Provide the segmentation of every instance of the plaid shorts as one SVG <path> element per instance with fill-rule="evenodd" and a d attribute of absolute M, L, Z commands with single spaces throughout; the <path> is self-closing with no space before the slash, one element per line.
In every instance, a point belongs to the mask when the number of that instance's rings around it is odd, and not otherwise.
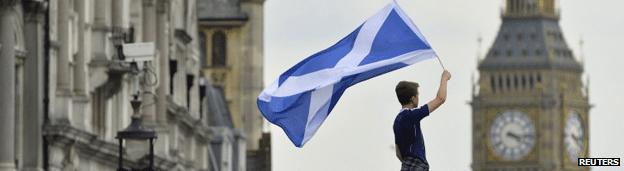
<path fill-rule="evenodd" d="M 401 171 L 429 171 L 429 167 L 428 163 L 424 162 L 420 159 L 415 157 L 408 156 L 405 160 L 402 161 Z"/>

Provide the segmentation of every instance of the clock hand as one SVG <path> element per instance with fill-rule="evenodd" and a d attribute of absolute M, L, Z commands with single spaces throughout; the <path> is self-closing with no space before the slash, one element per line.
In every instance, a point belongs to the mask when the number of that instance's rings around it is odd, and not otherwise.
<path fill-rule="evenodd" d="M 506 133 L 506 135 L 513 138 L 514 139 L 519 142 L 520 140 L 521 142 L 521 137 L 516 134 L 515 134 L 510 131 Z"/>
<path fill-rule="evenodd" d="M 575 134 L 571 134 L 572 138 L 576 141 L 574 141 L 575 143 L 580 142 L 582 141 L 581 137 L 580 137 Z"/>

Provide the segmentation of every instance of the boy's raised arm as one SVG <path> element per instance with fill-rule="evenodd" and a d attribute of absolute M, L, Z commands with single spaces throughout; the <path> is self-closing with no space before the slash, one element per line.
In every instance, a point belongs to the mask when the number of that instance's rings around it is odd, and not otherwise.
<path fill-rule="evenodd" d="M 445 102 L 447 95 L 447 83 L 449 79 L 450 81 L 451 76 L 449 72 L 446 70 L 444 70 L 442 74 L 440 84 L 436 97 L 428 103 L 429 113 L 431 113 L 434 111 L 441 105 Z"/>

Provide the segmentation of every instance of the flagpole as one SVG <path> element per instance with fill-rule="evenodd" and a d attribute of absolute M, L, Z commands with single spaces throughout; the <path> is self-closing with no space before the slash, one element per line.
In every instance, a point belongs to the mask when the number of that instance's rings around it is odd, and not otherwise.
<path fill-rule="evenodd" d="M 446 67 L 444 67 L 444 63 L 443 65 L 442 60 L 440 60 L 440 55 L 439 57 L 437 53 L 435 53 L 435 49 L 434 51 L 436 58 L 437 60 L 438 58 L 438 64 L 439 62 L 441 67 L 442 65 L 442 70 L 446 70 Z M 433 49 L 432 47 L 431 49 Z"/>
<path fill-rule="evenodd" d="M 443 64 L 443 63 L 437 54 L 435 55 L 437 59 L 439 62 L 439 63 L 444 71 L 445 70 L 446 70 L 444 65 Z"/>

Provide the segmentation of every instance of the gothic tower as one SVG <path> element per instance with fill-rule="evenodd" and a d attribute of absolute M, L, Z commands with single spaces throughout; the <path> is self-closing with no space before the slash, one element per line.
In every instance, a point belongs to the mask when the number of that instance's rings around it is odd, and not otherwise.
<path fill-rule="evenodd" d="M 588 157 L 589 127 L 588 122 L 590 105 L 588 101 L 588 88 L 582 81 L 583 65 L 575 57 L 567 45 L 559 24 L 559 15 L 555 0 L 506 0 L 506 5 L 501 16 L 502 24 L 494 42 L 483 60 L 479 60 L 478 67 L 480 77 L 476 84 L 478 92 L 474 92 L 471 104 L 473 110 L 472 121 L 473 136 L 472 141 L 472 169 L 478 171 L 496 171 L 519 170 L 542 171 L 588 170 L 588 167 L 577 167 L 577 157 Z"/>
<path fill-rule="evenodd" d="M 242 135 L 246 140 L 245 150 L 246 154 L 245 160 L 240 160 L 246 162 L 246 170 L 262 171 L 271 169 L 270 133 L 264 130 L 264 119 L 257 108 L 256 99 L 263 88 L 263 76 L 264 46 L 263 42 L 264 8 L 264 0 L 198 0 L 199 37 L 202 68 L 201 72 L 216 88 L 225 97 L 233 127 L 238 130 L 242 131 Z"/>

